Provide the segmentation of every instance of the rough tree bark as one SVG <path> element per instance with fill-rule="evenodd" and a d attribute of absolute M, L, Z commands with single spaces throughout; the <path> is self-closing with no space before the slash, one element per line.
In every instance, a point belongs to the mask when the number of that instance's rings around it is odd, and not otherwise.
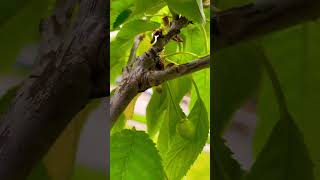
<path fill-rule="evenodd" d="M 171 27 L 167 34 L 158 37 L 156 43 L 146 52 L 137 58 L 135 53 L 140 41 L 142 40 L 143 36 L 139 36 L 136 38 L 129 57 L 128 63 L 122 75 L 123 79 L 114 94 L 111 98 L 110 105 L 110 115 L 109 120 L 111 123 L 111 127 L 113 126 L 117 119 L 131 101 L 138 93 L 146 90 L 151 87 L 159 85 L 164 82 L 209 67 L 210 63 L 210 55 L 206 56 L 188 63 L 174 66 L 164 69 L 158 64 L 161 63 L 159 54 L 163 49 L 166 44 L 176 35 L 180 33 L 180 29 L 184 28 L 186 26 L 191 22 L 185 18 L 176 16 L 172 23 Z"/>
<path fill-rule="evenodd" d="M 90 99 L 105 96 L 108 89 L 109 69 L 107 61 L 108 23 L 107 12 L 109 4 L 106 0 L 62 0 L 58 2 L 53 15 L 46 20 L 41 22 L 40 29 L 42 37 L 42 41 L 38 56 L 38 62 L 30 76 L 23 82 L 7 113 L 3 116 L 0 129 L 0 175 L 1 179 L 10 180 L 20 180 L 26 178 L 34 166 L 45 154 L 58 136 L 64 129 L 73 117 L 84 108 Z M 80 2 L 80 8 L 77 14 L 74 14 L 74 7 Z M 72 17 L 76 17 L 74 21 Z"/>
<path fill-rule="evenodd" d="M 217 51 L 222 48 L 238 43 L 242 41 L 249 40 L 260 36 L 305 22 L 315 20 L 320 17 L 320 1 L 308 0 L 277 0 L 279 1 L 271 0 L 258 0 L 257 4 L 250 4 L 245 6 L 234 8 L 224 11 L 218 12 L 211 18 L 212 26 L 212 39 L 213 51 Z"/>

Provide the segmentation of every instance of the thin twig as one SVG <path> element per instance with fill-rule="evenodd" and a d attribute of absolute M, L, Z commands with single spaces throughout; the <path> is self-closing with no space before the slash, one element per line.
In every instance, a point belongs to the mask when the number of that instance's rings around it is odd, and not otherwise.
<path fill-rule="evenodd" d="M 129 67 L 136 58 L 136 53 L 139 46 L 142 40 L 144 39 L 145 35 L 146 34 L 140 34 L 136 36 L 134 40 L 134 43 L 131 49 L 129 58 L 128 59 L 128 65 Z"/>

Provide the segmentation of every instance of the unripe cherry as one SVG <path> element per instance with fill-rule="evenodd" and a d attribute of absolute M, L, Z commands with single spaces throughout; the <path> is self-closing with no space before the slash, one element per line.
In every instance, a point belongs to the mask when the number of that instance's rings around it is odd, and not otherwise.
<path fill-rule="evenodd" d="M 184 118 L 182 121 L 178 122 L 176 127 L 177 131 L 181 137 L 185 138 L 186 139 L 190 140 L 194 139 L 196 134 L 196 130 L 194 124 L 193 125 L 192 121 L 188 120 L 188 118 Z"/>

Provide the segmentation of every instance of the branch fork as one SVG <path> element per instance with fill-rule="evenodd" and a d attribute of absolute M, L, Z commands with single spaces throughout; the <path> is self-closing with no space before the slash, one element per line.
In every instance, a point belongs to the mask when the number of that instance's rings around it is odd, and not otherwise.
<path fill-rule="evenodd" d="M 209 63 L 210 55 L 191 62 L 185 64 L 172 66 L 165 69 L 160 65 L 161 61 L 160 53 L 163 49 L 166 44 L 174 37 L 180 33 L 180 29 L 185 28 L 190 22 L 187 18 L 183 17 L 176 16 L 173 21 L 169 30 L 167 34 L 158 37 L 154 45 L 146 52 L 139 57 L 135 55 L 137 49 L 144 36 L 145 35 L 140 35 L 136 36 L 129 58 L 128 63 L 123 73 L 122 80 L 119 86 L 116 90 L 114 95 L 111 97 L 110 106 L 111 104 L 110 113 L 110 122 L 112 127 L 120 115 L 131 101 L 137 94 L 146 90 L 151 87 L 159 85 L 164 82 L 201 69 L 209 67 Z"/>

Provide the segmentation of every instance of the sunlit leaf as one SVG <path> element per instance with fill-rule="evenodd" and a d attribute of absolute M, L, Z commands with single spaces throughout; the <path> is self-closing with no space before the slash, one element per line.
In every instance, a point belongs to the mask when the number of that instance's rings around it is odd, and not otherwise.
<path fill-rule="evenodd" d="M 163 86 L 163 90 L 165 90 L 167 95 L 165 97 L 169 99 L 166 102 L 166 107 L 164 110 L 163 115 L 159 116 L 159 118 L 164 118 L 162 119 L 155 118 L 159 120 L 151 120 L 154 121 L 158 121 L 162 122 L 157 143 L 159 151 L 162 154 L 166 153 L 168 149 L 168 145 L 170 144 L 170 140 L 172 137 L 176 132 L 176 125 L 179 120 L 181 120 L 181 116 L 185 116 L 184 113 L 179 105 L 183 97 L 186 93 L 190 91 L 191 86 L 191 82 L 190 77 L 186 76 L 187 77 L 182 77 L 168 82 L 168 83 Z M 169 90 L 168 89 L 167 84 L 169 84 L 170 90 L 173 97 L 171 98 L 169 94 Z M 178 112 L 180 114 L 177 114 L 177 110 Z"/>
<path fill-rule="evenodd" d="M 206 142 L 208 136 L 209 130 L 209 125 L 207 113 L 205 106 L 200 97 L 189 114 L 188 118 L 193 124 L 195 128 L 195 139 L 188 139 L 181 137 L 179 133 L 175 134 L 170 142 L 169 148 L 167 152 L 164 156 L 164 163 L 166 172 L 169 179 L 176 180 L 180 180 L 188 171 L 202 150 Z"/>
<path fill-rule="evenodd" d="M 155 87 L 157 88 L 153 88 L 153 93 L 147 107 L 146 114 L 147 124 L 147 128 L 148 134 L 152 137 L 156 134 L 159 129 L 163 119 L 163 114 L 165 114 L 165 110 L 167 109 L 168 99 L 167 95 L 168 96 L 166 87 Z M 159 89 L 161 90 L 156 90 Z"/>
<path fill-rule="evenodd" d="M 114 125 L 113 126 L 110 132 L 111 136 L 112 135 L 117 132 L 119 132 L 125 128 L 126 122 L 127 122 L 125 117 L 123 113 L 118 117 L 118 118 Z"/>
<path fill-rule="evenodd" d="M 166 0 L 167 4 L 168 4 L 169 8 L 173 9 L 176 13 L 181 14 L 181 15 L 186 17 L 193 21 L 200 23 L 206 22 L 205 21 L 205 16 L 203 11 L 203 7 L 202 0 Z"/>
<path fill-rule="evenodd" d="M 133 98 L 126 108 L 123 113 L 124 113 L 124 115 L 127 120 L 132 119 L 134 112 L 135 105 L 137 100 L 140 95 L 139 93 L 137 96 Z"/>
<path fill-rule="evenodd" d="M 119 26 L 127 20 L 128 20 L 128 17 L 125 17 L 132 11 L 133 1 L 134 0 L 112 0 L 110 4 L 110 29 L 111 31 L 118 27 Z"/>
<path fill-rule="evenodd" d="M 131 180 L 140 179 L 165 180 L 165 175 L 161 158 L 153 142 L 145 132 L 132 130 L 124 130 L 111 136 L 110 152 L 111 158 L 110 156 L 111 171 L 110 178 L 113 179 Z"/>
<path fill-rule="evenodd" d="M 153 30 L 158 28 L 159 26 L 160 28 L 160 24 L 156 22 L 152 22 L 144 20 L 134 20 L 123 25 L 123 26 L 117 36 L 117 38 L 122 39 L 129 39 L 133 38 L 137 35 L 144 32 Z"/>
<path fill-rule="evenodd" d="M 165 4 L 163 0 L 152 0 L 154 1 L 146 0 L 135 0 L 135 6 L 134 15 L 144 14 L 153 14 L 160 10 Z"/>

